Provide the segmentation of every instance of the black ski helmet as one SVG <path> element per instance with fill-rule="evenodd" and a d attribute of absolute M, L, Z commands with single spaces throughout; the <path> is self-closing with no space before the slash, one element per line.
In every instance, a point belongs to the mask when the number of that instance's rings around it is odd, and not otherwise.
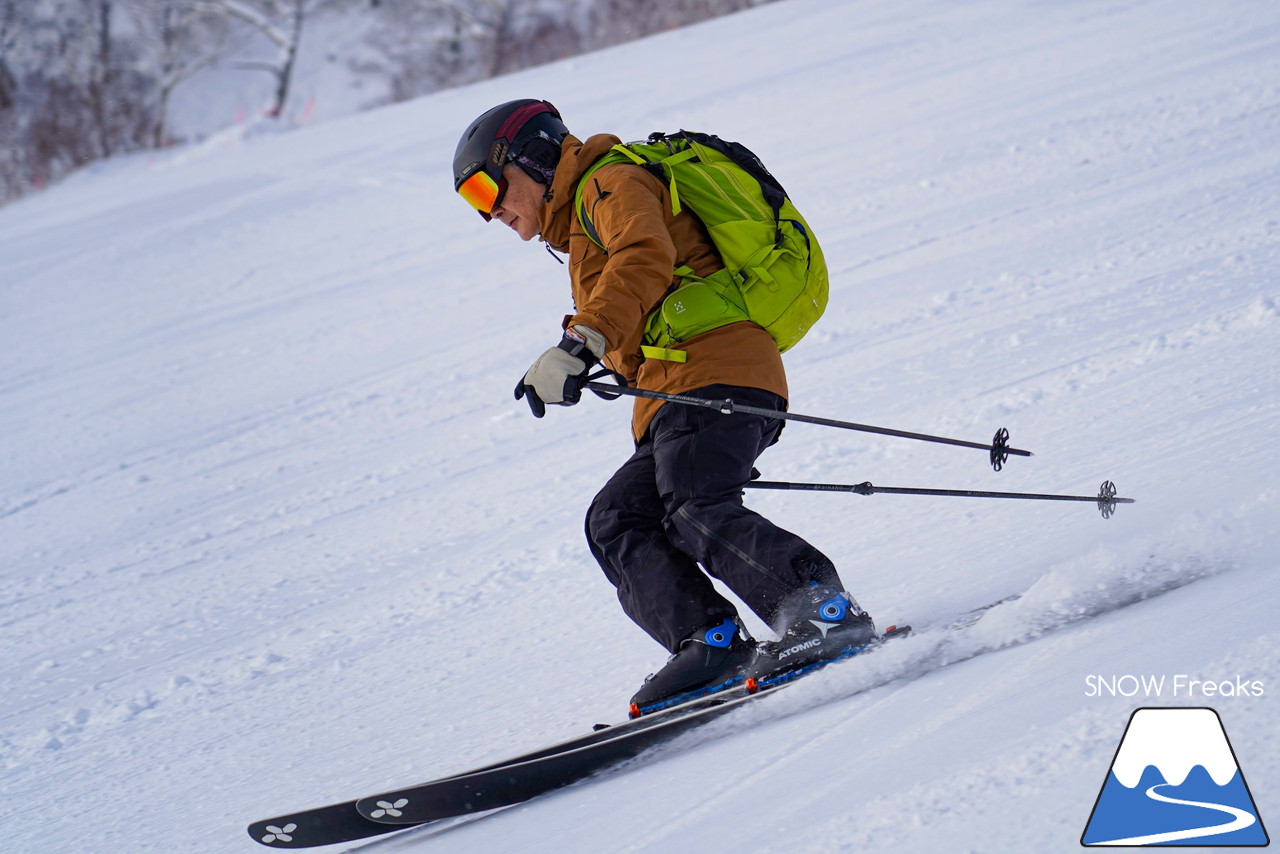
<path fill-rule="evenodd" d="M 534 99 L 522 99 L 504 103 L 485 112 L 471 123 L 460 139 L 454 156 L 453 169 L 455 191 L 460 191 L 464 183 L 478 172 L 484 171 L 500 189 L 498 199 L 506 188 L 501 174 L 504 164 L 514 162 L 535 180 L 549 185 L 559 160 L 561 144 L 568 131 L 555 107 L 548 102 Z M 482 209 L 480 214 L 488 221 L 490 215 Z"/>

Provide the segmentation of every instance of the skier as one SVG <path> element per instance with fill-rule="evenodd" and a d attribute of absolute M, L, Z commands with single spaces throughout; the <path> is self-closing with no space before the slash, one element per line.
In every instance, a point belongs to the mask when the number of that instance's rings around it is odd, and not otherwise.
<path fill-rule="evenodd" d="M 587 543 L 629 617 L 671 653 L 667 664 L 645 681 L 631 701 L 642 710 L 692 691 L 734 684 L 748 676 L 762 678 L 839 655 L 876 637 L 875 625 L 845 588 L 831 560 L 809 543 L 743 506 L 742 493 L 758 456 L 777 440 L 783 421 L 637 398 L 632 423 L 635 451 L 592 500 L 586 518 Z M 687 209 L 674 214 L 669 188 L 650 171 L 629 163 L 609 164 L 594 172 L 584 190 L 592 226 L 604 249 L 587 237 L 575 209 L 575 193 L 585 172 L 621 140 L 611 134 L 575 139 L 551 103 L 528 99 L 506 102 L 481 114 L 462 135 L 453 162 L 455 190 L 487 220 L 498 220 L 525 241 L 538 237 L 552 249 L 566 254 L 576 314 L 565 318 L 561 339 L 536 359 L 514 389 L 540 419 L 549 405 L 577 404 L 591 369 L 602 363 L 640 388 L 785 410 L 788 385 L 778 347 L 766 330 L 748 320 L 720 326 L 681 342 L 679 360 L 642 342 L 647 319 L 674 286 L 676 268 L 687 267 L 704 277 L 724 266 L 705 228 Z M 720 594 L 699 567 L 720 580 L 780 635 L 778 641 L 755 643 L 746 631 L 733 604 Z"/>

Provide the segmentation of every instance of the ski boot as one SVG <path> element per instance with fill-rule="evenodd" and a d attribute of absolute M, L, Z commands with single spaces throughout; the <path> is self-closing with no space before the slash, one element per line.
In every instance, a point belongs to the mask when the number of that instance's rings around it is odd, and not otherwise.
<path fill-rule="evenodd" d="M 636 717 L 728 688 L 741 683 L 746 669 L 755 658 L 755 645 L 736 618 L 727 618 L 718 625 L 696 631 L 682 642 L 680 647 L 661 670 L 647 677 L 641 688 L 631 699 L 631 718 Z"/>
<path fill-rule="evenodd" d="M 789 597 L 779 610 L 780 624 L 785 626 L 778 641 L 757 644 L 757 657 L 747 671 L 748 690 L 806 672 L 829 662 L 855 654 L 879 639 L 874 623 L 849 594 L 831 587 L 816 584 Z"/>

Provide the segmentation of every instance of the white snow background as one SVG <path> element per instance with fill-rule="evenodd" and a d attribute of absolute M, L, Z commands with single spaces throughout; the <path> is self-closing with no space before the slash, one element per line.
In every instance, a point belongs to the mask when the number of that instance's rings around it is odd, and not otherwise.
<path fill-rule="evenodd" d="M 566 271 L 541 250 L 478 218 L 452 193 L 448 168 L 458 134 L 481 109 L 518 96 L 553 100 L 578 135 L 700 129 L 749 144 L 778 175 L 821 238 L 832 273 L 832 303 L 819 327 L 788 355 L 793 411 L 984 441 L 1001 425 L 1034 454 L 994 474 L 982 453 L 794 423 L 758 464 L 767 479 L 1090 494 L 1108 477 L 1136 501 L 1105 522 L 1091 504 L 750 492 L 749 503 L 822 547 L 878 622 L 927 625 L 1017 591 L 1026 594 L 950 645 L 925 632 L 755 704 L 666 749 L 658 760 L 468 823 L 409 831 L 372 846 L 392 852 L 1074 851 L 1131 710 L 1144 705 L 1208 705 L 1218 709 L 1265 823 L 1280 828 L 1280 556 L 1277 415 L 1280 372 L 1280 6 L 1259 0 L 788 1 L 587 56 L 288 134 L 231 132 L 182 150 L 101 164 L 0 212 L 0 842 L 5 852 L 253 852 L 249 821 L 455 772 L 624 718 L 626 699 L 666 655 L 625 619 L 581 538 L 585 505 L 630 450 L 627 403 L 590 399 L 536 421 L 510 391 L 570 310 Z M 1089 674 L 1260 680 L 1264 696 L 1087 697 Z"/>

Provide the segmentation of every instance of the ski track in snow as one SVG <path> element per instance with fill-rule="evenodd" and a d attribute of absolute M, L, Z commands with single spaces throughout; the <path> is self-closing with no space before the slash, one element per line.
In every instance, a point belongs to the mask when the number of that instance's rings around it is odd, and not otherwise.
<path fill-rule="evenodd" d="M 1275 631 L 1280 385 L 1280 10 L 1254 0 L 919 3 L 786 1 L 603 52 L 292 133 L 230 133 L 178 151 L 99 164 L 0 212 L 0 751 L 0 834 L 6 851 L 41 854 L 94 850 L 154 854 L 263 850 L 243 833 L 249 820 L 454 772 L 555 741 L 622 714 L 626 697 L 666 656 L 623 618 L 580 539 L 589 498 L 630 451 L 627 404 L 589 400 L 536 422 L 510 395 L 517 374 L 551 342 L 569 305 L 562 267 L 469 216 L 444 179 L 458 131 L 485 105 L 530 94 L 553 100 L 580 132 L 703 129 L 749 144 L 784 182 L 822 240 L 834 287 L 825 319 L 787 358 L 794 411 L 985 442 L 1001 426 L 1034 455 L 992 473 L 981 453 L 793 424 L 758 464 L 767 479 L 1089 494 L 1106 478 L 1136 500 L 1104 523 L 1091 505 L 798 493 L 750 494 L 751 504 L 828 552 L 876 622 L 927 625 L 1014 591 L 1026 591 L 950 644 L 927 632 L 795 686 L 628 771 L 477 820 L 425 828 L 371 845 L 406 851 L 1074 851 L 1128 713 L 1141 704 L 1216 704 L 1265 818 L 1280 813 L 1275 713 L 1280 637 Z M 1136 672 L 1263 680 L 1262 698 L 1085 698 L 1083 677 Z M 743 45 L 767 45 L 768 63 L 743 63 Z"/>

